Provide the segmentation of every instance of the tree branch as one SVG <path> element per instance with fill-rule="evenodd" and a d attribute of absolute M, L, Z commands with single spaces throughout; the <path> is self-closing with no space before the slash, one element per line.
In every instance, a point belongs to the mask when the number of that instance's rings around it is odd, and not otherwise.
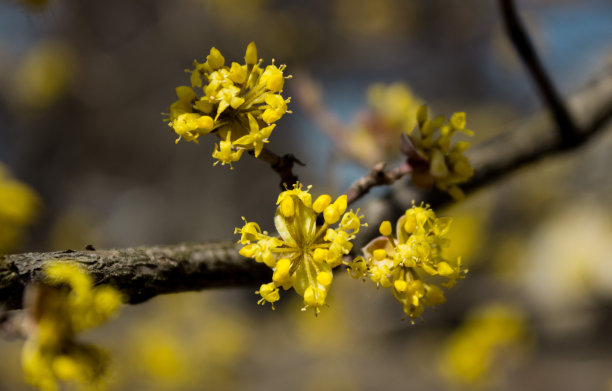
<path fill-rule="evenodd" d="M 586 86 L 571 97 L 568 105 L 575 115 L 578 132 L 576 142 L 570 146 L 565 143 L 557 128 L 557 124 L 545 113 L 538 114 L 518 128 L 501 134 L 465 153 L 474 167 L 475 174 L 468 183 L 461 186 L 465 193 L 468 194 L 487 186 L 527 165 L 553 155 L 577 149 L 605 129 L 611 129 L 605 126 L 612 120 L 612 63 L 596 75 Z M 427 191 L 412 187 L 396 187 L 386 200 L 374 200 L 362 210 L 365 215 L 376 221 L 392 220 L 412 205 L 412 201 L 423 201 L 435 209 L 445 206 L 455 201 L 448 195 L 436 189 Z M 363 240 L 368 238 L 368 230 L 376 229 L 371 226 L 364 228 Z M 375 234 L 372 230 L 371 235 Z"/>
<path fill-rule="evenodd" d="M 94 251 L 73 251 L 42 253 L 30 253 L 0 256 L 0 305 L 6 310 L 21 308 L 24 289 L 29 284 L 43 282 L 44 278 L 42 268 L 45 263 L 54 260 L 72 260 L 82 265 L 98 284 L 109 284 L 119 289 L 126 297 L 127 302 L 133 304 L 140 303 L 160 294 L 199 290 L 217 287 L 246 286 L 255 286 L 272 278 L 270 269 L 238 254 L 239 246 L 232 243 L 205 243 L 203 244 L 187 244 Z"/>
<path fill-rule="evenodd" d="M 514 0 L 499 0 L 500 9 L 505 26 L 510 39 L 531 76 L 536 84 L 541 95 L 544 101 L 548 106 L 558 126 L 558 130 L 561 136 L 563 147 L 570 147 L 579 141 L 579 133 L 575 124 L 568 110 L 550 80 L 545 70 L 540 61 L 516 10 Z"/>
<path fill-rule="evenodd" d="M 271 279 L 271 271 L 265 266 L 238 255 L 238 246 L 232 243 L 209 243 L 77 252 L 32 253 L 0 256 L 0 305 L 7 309 L 21 308 L 22 295 L 26 285 L 42 281 L 42 267 L 44 262 L 54 259 L 73 259 L 83 265 L 98 283 L 108 283 L 120 289 L 126 296 L 129 303 L 138 303 L 160 294 L 197 290 L 218 287 L 253 286 Z M 475 169 L 475 177 L 463 188 L 466 193 L 479 189 L 525 165 L 556 153 L 567 151 L 554 123 L 544 115 L 538 115 L 519 129 L 503 134 L 476 148 L 468 154 Z M 612 65 L 572 98 L 569 105 L 575 112 L 580 131 L 579 143 L 572 145 L 576 148 L 602 130 L 612 117 Z M 365 207 L 364 213 L 370 221 L 393 220 L 411 206 L 412 200 L 423 201 L 436 208 L 451 201 L 450 197 L 438 191 L 419 191 L 407 186 L 396 186 L 389 198 L 368 203 Z M 368 240 L 378 228 L 378 224 L 371 224 L 360 232 L 361 241 Z"/>
<path fill-rule="evenodd" d="M 378 186 L 387 185 L 391 184 L 398 180 L 412 171 L 411 167 L 405 160 L 395 168 L 385 171 L 386 165 L 385 163 L 380 163 L 374 166 L 370 173 L 367 174 L 353 183 L 345 193 L 347 196 L 347 204 L 349 205 L 361 198 L 369 192 L 371 188 Z"/>
<path fill-rule="evenodd" d="M 292 188 L 294 184 L 298 182 L 298 178 L 292 171 L 294 164 L 305 166 L 302 162 L 292 154 L 288 154 L 280 156 L 266 148 L 263 148 L 260 154 L 257 158 L 269 164 L 272 169 L 278 174 L 281 179 L 280 186 L 283 191 L 286 188 Z M 248 154 L 255 155 L 251 149 Z"/>

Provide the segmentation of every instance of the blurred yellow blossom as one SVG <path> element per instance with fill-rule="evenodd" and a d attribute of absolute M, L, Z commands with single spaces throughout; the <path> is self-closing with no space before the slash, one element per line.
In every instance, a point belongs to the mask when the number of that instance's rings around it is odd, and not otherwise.
<path fill-rule="evenodd" d="M 74 78 L 77 67 L 77 57 L 73 48 L 64 42 L 53 40 L 46 40 L 35 45 L 26 55 L 14 76 L 12 90 L 14 102 L 29 109 L 44 109 L 50 107 L 64 96 Z"/>
<path fill-rule="evenodd" d="M 22 355 L 22 365 L 27 382 L 43 391 L 55 391 L 59 389 L 57 381 L 75 381 L 84 387 L 97 388 L 101 385 L 108 366 L 108 357 L 106 353 L 95 346 L 82 343 L 76 340 L 77 333 L 101 324 L 115 313 L 121 304 L 121 294 L 113 288 L 104 285 L 93 287 L 93 281 L 79 265 L 69 260 L 57 260 L 45 266 L 46 283 L 38 287 L 30 311 L 31 322 L 28 333 L 28 338 L 24 345 Z"/>
<path fill-rule="evenodd" d="M 412 91 L 408 85 L 399 82 L 395 82 L 389 85 L 378 83 L 372 85 L 367 92 L 367 100 L 370 107 L 368 111 L 357 117 L 353 125 L 354 131 L 347 134 L 346 142 L 349 153 L 367 166 L 390 159 L 397 156 L 400 134 L 408 132 L 416 125 L 416 113 L 422 102 Z"/>
<path fill-rule="evenodd" d="M 224 390 L 240 389 L 240 378 L 236 375 L 237 365 L 251 349 L 251 332 L 255 329 L 248 318 L 231 302 L 232 293 L 224 291 L 195 292 L 174 295 L 163 295 L 138 307 L 135 311 L 145 311 L 146 316 L 133 319 L 120 341 L 115 339 L 113 348 L 116 358 L 116 375 L 112 380 L 113 389 L 132 389 L 152 391 L 163 390 L 183 390 L 200 389 L 204 383 L 205 389 Z"/>
<path fill-rule="evenodd" d="M 32 223 L 37 213 L 40 203 L 39 196 L 28 186 L 12 178 L 5 166 L 0 163 L 0 252 L 6 252 L 11 250 L 19 241 L 25 227 Z"/>
<path fill-rule="evenodd" d="M 458 279 L 463 278 L 465 271 L 461 269 L 461 258 L 451 261 L 443 257 L 442 251 L 449 243 L 446 237 L 452 222 L 450 217 L 437 218 L 432 210 L 427 207 L 413 205 L 397 222 L 397 238 L 393 237 L 390 222 L 384 221 L 380 226 L 380 235 L 363 248 L 364 256 L 356 258 L 349 266 L 349 272 L 353 278 L 368 277 L 380 287 L 391 288 L 393 295 L 402 304 L 404 312 L 413 320 L 421 315 L 425 306 L 432 306 L 446 301 L 442 290 L 435 282 L 424 281 L 424 276 L 436 277 L 445 281 L 440 284 L 449 288 L 454 286 Z"/>
<path fill-rule="evenodd" d="M 229 66 L 219 50 L 213 47 L 203 63 L 195 62 L 190 78 L 191 86 L 180 86 L 176 88 L 177 100 L 170 106 L 168 116 L 169 125 L 178 136 L 176 143 L 181 140 L 197 142 L 200 135 L 212 133 L 222 140 L 215 148 L 213 158 L 225 165 L 239 160 L 244 150 L 252 150 L 257 158 L 275 127 L 275 122 L 288 112 L 287 107 L 290 98 L 285 99 L 282 95 L 285 79 L 291 76 L 284 76 L 285 65 L 278 66 L 274 64 L 262 68 L 258 59 L 256 45 L 252 42 L 247 46 L 244 65 L 234 62 Z"/>
<path fill-rule="evenodd" d="M 280 237 L 271 237 L 254 222 L 246 222 L 242 228 L 237 228 L 235 232 L 241 234 L 239 243 L 243 244 L 240 254 L 265 264 L 274 270 L 272 282 L 262 285 L 258 292 L 262 297 L 260 304 L 267 302 L 273 303 L 279 300 L 279 287 L 287 290 L 293 288 L 304 300 L 305 309 L 311 307 L 318 313 L 325 302 L 333 278 L 332 269 L 342 264 L 342 256 L 349 253 L 352 247 L 351 241 L 360 229 L 362 216 L 352 211 L 347 212 L 347 198 L 344 194 L 332 202 L 331 196 L 324 194 L 320 196 L 313 202 L 308 188 L 304 190 L 299 182 L 292 190 L 286 190 L 279 195 L 277 202 L 278 207 L 274 219 L 275 225 Z M 316 222 L 319 214 L 323 217 L 321 226 Z M 335 230 L 329 226 L 339 222 L 338 226 Z"/>
<path fill-rule="evenodd" d="M 417 127 L 411 130 L 403 140 L 402 149 L 407 156 L 413 169 L 412 176 L 412 181 L 416 186 L 427 188 L 435 184 L 440 190 L 447 192 L 455 199 L 461 199 L 465 196 L 458 185 L 465 182 L 473 176 L 473 168 L 464 153 L 470 146 L 468 142 L 458 141 L 453 144 L 451 139 L 456 133 L 461 132 L 471 136 L 473 131 L 466 129 L 466 115 L 462 112 L 454 113 L 448 122 L 443 115 L 429 120 L 427 106 L 422 105 L 417 112 Z"/>
<path fill-rule="evenodd" d="M 442 374 L 449 383 L 456 386 L 483 386 L 492 382 L 501 369 L 496 364 L 499 355 L 513 348 L 524 347 L 527 341 L 527 324 L 523 313 L 519 308 L 503 304 L 495 303 L 471 310 L 463 324 L 451 334 L 444 346 L 441 358 L 439 363 Z"/>

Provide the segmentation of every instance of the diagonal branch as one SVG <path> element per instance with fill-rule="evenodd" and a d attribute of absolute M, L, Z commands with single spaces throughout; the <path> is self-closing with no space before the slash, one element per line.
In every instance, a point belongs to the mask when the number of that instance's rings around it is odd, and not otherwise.
<path fill-rule="evenodd" d="M 269 164 L 272 170 L 278 174 L 281 180 L 280 185 L 281 189 L 290 188 L 298 181 L 298 177 L 293 172 L 294 163 L 302 166 L 306 165 L 293 155 L 291 154 L 280 156 L 266 148 L 263 148 L 260 154 L 257 158 Z M 249 151 L 249 154 L 254 155 L 253 151 Z"/>
<path fill-rule="evenodd" d="M 548 106 L 558 126 L 558 130 L 561 136 L 563 147 L 570 147 L 578 142 L 579 138 L 579 133 L 576 126 L 569 112 L 549 78 L 539 58 L 519 17 L 513 0 L 499 0 L 500 8 L 507 32 L 514 46 L 528 71 L 534 80 L 543 99 Z"/>
<path fill-rule="evenodd" d="M 385 170 L 386 166 L 385 163 L 379 163 L 367 174 L 353 183 L 345 193 L 347 196 L 347 204 L 350 205 L 367 194 L 373 187 L 393 184 L 395 182 L 411 172 L 412 168 L 406 160 L 394 168 L 389 170 Z"/>

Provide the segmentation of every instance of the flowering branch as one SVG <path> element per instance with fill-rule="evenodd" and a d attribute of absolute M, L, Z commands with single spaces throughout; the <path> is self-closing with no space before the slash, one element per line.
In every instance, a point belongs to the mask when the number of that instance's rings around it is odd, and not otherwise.
<path fill-rule="evenodd" d="M 186 244 L 93 251 L 71 251 L 40 253 L 30 253 L 0 256 L 0 306 L 6 310 L 22 308 L 22 296 L 27 285 L 44 281 L 43 266 L 53 260 L 72 260 L 81 265 L 97 284 L 109 284 L 119 289 L 124 295 L 128 303 L 135 304 L 145 301 L 157 295 L 219 287 L 244 286 L 254 285 L 270 279 L 271 271 L 264 265 L 258 264 L 245 258 L 238 254 L 238 247 L 232 243 L 201 243 L 197 244 Z"/>
<path fill-rule="evenodd" d="M 263 148 L 261 152 L 257 158 L 269 164 L 272 170 L 274 170 L 280 177 L 281 181 L 280 186 L 283 191 L 286 188 L 291 188 L 294 184 L 298 182 L 298 178 L 292 170 L 295 163 L 302 166 L 306 165 L 292 154 L 288 154 L 280 156 L 266 148 Z M 253 154 L 253 152 L 249 150 L 249 154 Z"/>
<path fill-rule="evenodd" d="M 557 124 L 552 122 L 550 118 L 542 113 L 538 114 L 518 128 L 501 134 L 465 153 L 474 167 L 474 176 L 460 188 L 467 194 L 483 188 L 529 164 L 534 163 L 552 155 L 577 149 L 603 131 L 612 129 L 608 124 L 612 118 L 612 65 L 609 65 L 589 81 L 586 86 L 571 97 L 568 102 L 568 106 L 575 114 L 578 132 L 577 142 L 570 146 L 565 143 L 557 128 Z M 428 191 L 406 186 L 394 188 L 386 199 L 374 200 L 362 211 L 372 220 L 396 219 L 398 213 L 410 207 L 413 200 L 422 201 L 436 209 L 455 201 L 448 194 L 434 189 Z M 367 227 L 364 231 L 373 231 L 375 227 Z M 367 239 L 368 234 L 364 232 L 363 237 Z"/>
<path fill-rule="evenodd" d="M 94 251 L 71 252 L 32 253 L 0 256 L 0 304 L 5 310 L 21 308 L 25 285 L 40 282 L 42 278 L 42 266 L 46 261 L 54 259 L 74 259 L 85 267 L 96 283 L 110 283 L 125 294 L 129 303 L 139 303 L 160 294 L 199 290 L 218 287 L 255 286 L 270 280 L 270 271 L 266 266 L 244 258 L 238 254 L 238 245 L 227 243 L 188 244 Z M 475 176 L 462 188 L 467 194 L 514 172 L 519 168 L 550 155 L 567 151 L 557 130 L 557 126 L 544 116 L 538 115 L 520 128 L 501 135 L 480 146 L 475 147 L 468 155 L 475 170 Z M 612 119 L 612 65 L 590 82 L 585 88 L 570 99 L 569 106 L 575 113 L 580 132 L 579 143 L 572 145 L 576 148 L 607 128 L 606 124 Z M 452 201 L 451 197 L 439 191 L 424 191 L 406 186 L 397 186 L 385 200 L 377 199 L 366 205 L 364 212 L 372 221 L 393 220 L 411 206 L 412 200 L 428 202 L 434 209 Z M 376 224 L 362 228 L 364 241 L 378 234 L 372 231 L 368 236 L 368 229 L 377 229 Z"/>

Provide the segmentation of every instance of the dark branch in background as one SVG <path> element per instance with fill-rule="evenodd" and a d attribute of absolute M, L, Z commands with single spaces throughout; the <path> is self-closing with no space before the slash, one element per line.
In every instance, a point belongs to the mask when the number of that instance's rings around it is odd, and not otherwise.
<path fill-rule="evenodd" d="M 72 260 L 83 266 L 98 284 L 109 284 L 119 289 L 126 297 L 128 303 L 135 304 L 145 301 L 157 295 L 219 287 L 246 286 L 252 285 L 255 289 L 260 283 L 271 280 L 271 272 L 268 267 L 245 258 L 238 254 L 239 247 L 232 243 L 207 243 L 203 244 L 189 244 L 94 251 L 73 251 L 42 253 L 31 253 L 0 256 L 0 307 L 5 310 L 22 308 L 22 297 L 27 284 L 44 282 L 43 266 L 48 262 L 54 260 Z"/>
<path fill-rule="evenodd" d="M 465 193 L 469 194 L 515 172 L 525 166 L 556 154 L 571 152 L 595 137 L 599 132 L 610 128 L 605 125 L 612 120 L 612 65 L 610 65 L 589 82 L 583 89 L 572 96 L 569 101 L 569 106 L 575 114 L 575 118 L 578 125 L 578 141 L 571 146 L 565 144 L 554 122 L 544 113 L 538 114 L 519 128 L 503 133 L 480 145 L 466 152 L 475 170 L 475 174 L 468 183 L 461 186 Z M 395 187 L 387 199 L 374 200 L 362 210 L 366 216 L 371 216 L 372 221 L 392 220 L 412 205 L 412 200 L 428 203 L 435 210 L 452 203 L 453 199 L 445 193 L 435 190 L 425 191 L 412 187 Z M 364 228 L 363 240 L 367 240 L 367 230 L 372 230 L 372 226 Z"/>
<path fill-rule="evenodd" d="M 578 142 L 580 136 L 576 126 L 568 110 L 551 82 L 538 57 L 519 17 L 513 0 L 499 0 L 502 17 L 509 37 L 528 71 L 534 80 L 543 99 L 547 105 L 558 126 L 558 130 L 561 136 L 563 147 L 571 147 Z"/>
<path fill-rule="evenodd" d="M 281 180 L 280 186 L 283 191 L 286 188 L 292 188 L 294 184 L 298 182 L 298 177 L 291 172 L 295 163 L 304 167 L 304 164 L 292 154 L 287 154 L 283 156 L 280 156 L 269 150 L 264 148 L 257 158 L 268 163 L 273 170 L 280 176 Z M 249 151 L 249 154 L 254 155 L 253 151 Z"/>

